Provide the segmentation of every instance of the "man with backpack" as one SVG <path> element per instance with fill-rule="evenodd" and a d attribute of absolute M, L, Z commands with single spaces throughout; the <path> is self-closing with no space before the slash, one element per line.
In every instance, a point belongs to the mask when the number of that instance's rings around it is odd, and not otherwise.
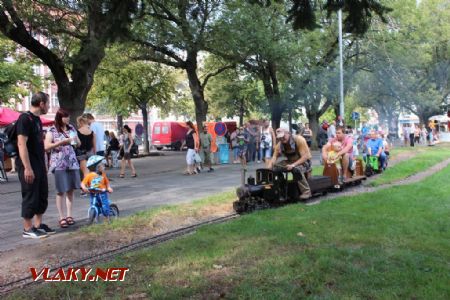
<path fill-rule="evenodd" d="M 48 205 L 48 191 L 47 170 L 45 160 L 44 142 L 42 128 L 42 123 L 40 119 L 40 115 L 47 114 L 49 107 L 49 99 L 48 95 L 42 92 L 35 93 L 31 100 L 31 108 L 28 112 L 21 114 L 15 125 L 16 127 L 18 155 L 16 162 L 19 179 L 21 183 L 22 199 L 22 210 L 21 215 L 24 221 L 24 227 L 22 236 L 25 238 L 41 238 L 56 232 L 46 225 L 42 223 L 42 217 L 46 210 Z"/>

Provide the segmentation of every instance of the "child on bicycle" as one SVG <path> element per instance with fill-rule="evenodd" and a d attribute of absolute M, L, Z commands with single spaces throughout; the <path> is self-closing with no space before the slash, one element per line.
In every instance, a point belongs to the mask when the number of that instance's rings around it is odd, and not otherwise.
<path fill-rule="evenodd" d="M 109 221 L 110 203 L 108 194 L 113 192 L 108 179 L 105 172 L 105 166 L 106 162 L 104 156 L 94 155 L 88 159 L 87 163 L 87 167 L 91 172 L 86 175 L 81 184 L 81 187 L 84 192 L 89 193 L 92 201 L 94 193 L 98 192 L 102 205 L 102 209 L 105 215 L 108 216 Z"/>

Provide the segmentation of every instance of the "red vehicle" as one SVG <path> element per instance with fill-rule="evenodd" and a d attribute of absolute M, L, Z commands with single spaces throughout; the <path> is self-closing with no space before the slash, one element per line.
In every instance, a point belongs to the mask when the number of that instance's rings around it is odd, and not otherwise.
<path fill-rule="evenodd" d="M 152 145 L 156 147 L 160 151 L 164 146 L 174 148 L 172 149 L 179 150 L 183 142 L 188 129 L 185 122 L 163 121 L 158 121 L 153 123 L 152 134 Z"/>

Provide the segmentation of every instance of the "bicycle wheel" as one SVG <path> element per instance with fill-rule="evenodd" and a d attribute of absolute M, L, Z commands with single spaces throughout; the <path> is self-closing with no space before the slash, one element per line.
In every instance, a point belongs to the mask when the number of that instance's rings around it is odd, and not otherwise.
<path fill-rule="evenodd" d="M 97 223 L 97 212 L 95 208 L 94 207 L 90 207 L 88 211 L 88 224 L 92 224 L 94 221 L 95 219 Z"/>
<path fill-rule="evenodd" d="M 110 204 L 110 217 L 114 219 L 119 217 L 119 210 L 117 205 L 115 204 Z"/>
<path fill-rule="evenodd" d="M 7 182 L 8 182 L 8 179 L 7 174 L 4 167 L 4 164 L 1 160 L 0 162 L 0 182 L 4 181 Z"/>

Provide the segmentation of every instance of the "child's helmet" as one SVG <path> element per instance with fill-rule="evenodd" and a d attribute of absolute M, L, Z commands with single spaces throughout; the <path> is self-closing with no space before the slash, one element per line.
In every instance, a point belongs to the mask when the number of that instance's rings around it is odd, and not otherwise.
<path fill-rule="evenodd" d="M 106 161 L 104 157 L 99 155 L 94 155 L 90 157 L 89 158 L 86 165 L 87 167 L 88 168 L 93 171 L 96 170 L 98 165 L 102 163 L 105 164 L 106 164 Z"/>

